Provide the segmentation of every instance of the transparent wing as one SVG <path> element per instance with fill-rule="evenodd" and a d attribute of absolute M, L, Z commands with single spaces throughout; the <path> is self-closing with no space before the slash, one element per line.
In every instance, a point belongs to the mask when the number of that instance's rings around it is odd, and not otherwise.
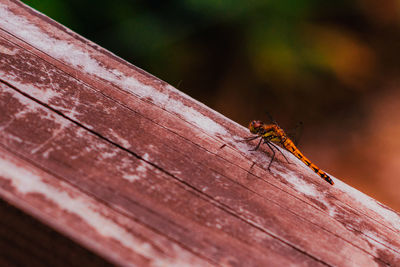
<path fill-rule="evenodd" d="M 303 132 L 304 126 L 303 122 L 300 121 L 300 122 L 296 124 L 295 128 L 289 131 L 288 134 L 289 137 L 293 142 L 296 146 L 298 145 L 299 141 L 301 138 Z"/>

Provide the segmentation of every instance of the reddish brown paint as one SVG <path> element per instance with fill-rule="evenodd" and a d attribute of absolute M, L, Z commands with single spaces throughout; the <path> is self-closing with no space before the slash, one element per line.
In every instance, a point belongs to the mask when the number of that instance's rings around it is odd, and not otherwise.
<path fill-rule="evenodd" d="M 187 122 L 181 115 L 167 112 L 147 99 L 141 99 L 106 81 L 80 70 L 31 46 L 28 39 L 22 40 L 0 30 L 0 45 L 16 51 L 15 55 L 1 55 L 0 60 L 0 72 L 14 76 L 0 75 L 0 126 L 7 125 L 0 133 L 1 154 L 13 158 L 23 166 L 34 169 L 53 183 L 65 181 L 74 188 L 98 201 L 99 209 L 114 213 L 116 224 L 125 221 L 123 226 L 130 230 L 131 225 L 137 225 L 141 230 L 132 230 L 132 235 L 145 237 L 151 244 L 155 257 L 171 259 L 181 256 L 168 248 L 172 245 L 198 259 L 200 264 L 242 264 L 258 266 L 268 263 L 276 265 L 349 265 L 351 259 L 367 262 L 398 264 L 400 245 L 399 229 L 394 229 L 372 210 L 361 207 L 350 197 L 317 181 L 296 165 L 282 165 L 283 171 L 299 173 L 307 182 L 327 197 L 325 202 L 300 192 L 281 176 L 274 176 L 259 164 L 252 167 L 254 159 L 238 150 L 233 141 L 227 144 L 223 136 L 213 136 Z M 165 83 L 114 56 L 106 51 L 17 2 L 0 0 L 8 5 L 10 9 L 58 40 L 65 40 L 86 51 L 107 69 L 115 69 L 144 83 L 197 110 L 220 124 L 233 136 L 247 136 L 247 130 L 214 113 L 195 102 L 165 88 Z M 75 218 L 48 202 L 44 196 L 23 195 L 11 187 L 4 187 L 0 196 L 41 219 L 85 246 L 105 257 L 125 265 L 131 262 L 150 264 L 140 260 L 143 256 L 137 251 L 137 258 L 132 258 L 135 253 L 90 231 Z M 26 85 L 33 85 L 36 89 L 56 91 L 59 95 L 49 101 L 40 94 L 33 95 Z M 15 97 L 24 99 L 36 108 L 25 117 L 15 118 L 16 114 L 27 109 Z M 142 163 L 147 169 L 146 173 L 137 172 L 138 179 L 131 182 L 123 178 L 124 174 L 139 169 Z M 387 243 L 379 247 L 363 231 L 375 233 Z M 68 110 L 75 110 L 80 116 L 69 115 Z M 328 212 L 332 206 L 337 213 L 333 216 Z M 45 206 L 51 210 L 48 214 L 41 210 Z M 94 246 L 93 242 L 102 244 L 103 249 Z M 106 159 L 101 155 L 114 155 Z"/>

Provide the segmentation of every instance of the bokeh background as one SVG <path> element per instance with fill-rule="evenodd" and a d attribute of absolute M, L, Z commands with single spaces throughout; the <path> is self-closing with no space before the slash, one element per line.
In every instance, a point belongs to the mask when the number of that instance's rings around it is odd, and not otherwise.
<path fill-rule="evenodd" d="M 270 112 L 283 128 L 290 129 L 300 121 L 305 123 L 299 148 L 321 168 L 400 212 L 400 0 L 339 0 L 335 1 L 311 0 L 281 0 L 277 1 L 253 0 L 242 1 L 226 0 L 191 0 L 157 1 L 98 0 L 94 1 L 70 0 L 25 0 L 24 2 L 137 66 L 149 72 L 235 121 L 245 126 L 253 119 L 267 119 L 264 111 Z"/>

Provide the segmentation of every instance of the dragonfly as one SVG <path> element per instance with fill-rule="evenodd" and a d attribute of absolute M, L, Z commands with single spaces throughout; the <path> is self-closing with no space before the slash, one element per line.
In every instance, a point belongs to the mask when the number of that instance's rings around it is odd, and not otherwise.
<path fill-rule="evenodd" d="M 281 146 L 287 150 L 299 159 L 310 168 L 323 179 L 332 185 L 334 184 L 333 180 L 323 171 L 314 164 L 307 158 L 303 155 L 293 142 L 284 131 L 276 122 L 269 124 L 264 123 L 258 120 L 253 120 L 249 125 L 249 129 L 251 133 L 257 135 L 245 139 L 245 141 L 249 141 L 261 138 L 257 145 L 253 150 L 254 151 L 258 149 L 261 144 L 267 144 L 269 148 L 273 153 L 270 161 L 268 166 L 268 170 L 270 170 L 270 167 L 275 157 L 275 152 L 274 148 L 281 153 L 288 163 L 289 162 L 282 152 L 278 149 L 277 145 Z"/>

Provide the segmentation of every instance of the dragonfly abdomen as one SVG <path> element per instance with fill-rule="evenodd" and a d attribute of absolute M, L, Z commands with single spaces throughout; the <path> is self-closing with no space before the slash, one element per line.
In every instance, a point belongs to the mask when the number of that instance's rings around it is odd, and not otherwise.
<path fill-rule="evenodd" d="M 323 179 L 332 185 L 334 184 L 333 180 L 323 171 L 314 164 L 300 152 L 300 151 L 288 137 L 282 144 L 285 148 L 289 151 L 304 163 Z"/>

